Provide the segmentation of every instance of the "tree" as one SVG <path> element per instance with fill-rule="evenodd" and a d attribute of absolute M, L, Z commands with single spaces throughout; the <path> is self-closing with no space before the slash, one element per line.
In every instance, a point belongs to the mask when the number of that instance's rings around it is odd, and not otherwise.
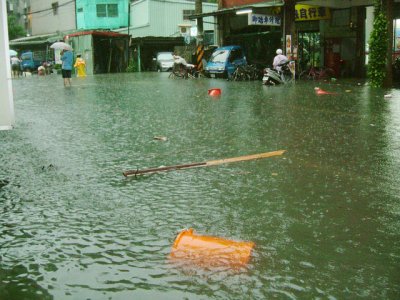
<path fill-rule="evenodd" d="M 384 13 L 386 17 L 387 21 L 387 41 L 386 64 L 386 74 L 383 85 L 385 87 L 391 87 L 393 83 L 393 72 L 392 68 L 393 58 L 393 10 L 394 0 L 385 0 L 383 3 Z"/>
<path fill-rule="evenodd" d="M 375 15 L 373 25 L 373 29 L 369 41 L 369 54 L 368 73 L 368 77 L 372 86 L 377 87 L 382 87 L 386 76 L 386 67 L 387 61 L 386 56 L 388 44 L 388 35 L 387 31 L 388 25 L 388 21 L 383 10 L 382 5 L 380 0 L 375 0 L 374 9 L 375 7 Z"/>
<path fill-rule="evenodd" d="M 23 27 L 17 23 L 17 19 L 15 15 L 13 14 L 9 14 L 8 17 L 8 28 L 9 40 L 12 40 L 16 38 L 23 37 L 27 34 L 26 33 Z"/>

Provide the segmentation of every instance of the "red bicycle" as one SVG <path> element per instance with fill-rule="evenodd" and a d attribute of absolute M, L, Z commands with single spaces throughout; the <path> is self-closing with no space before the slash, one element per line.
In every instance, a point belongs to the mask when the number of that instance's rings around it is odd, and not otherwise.
<path fill-rule="evenodd" d="M 299 77 L 300 79 L 317 80 L 329 79 L 335 76 L 335 72 L 333 69 L 324 67 L 318 68 L 313 66 L 310 68 L 300 73 Z"/>

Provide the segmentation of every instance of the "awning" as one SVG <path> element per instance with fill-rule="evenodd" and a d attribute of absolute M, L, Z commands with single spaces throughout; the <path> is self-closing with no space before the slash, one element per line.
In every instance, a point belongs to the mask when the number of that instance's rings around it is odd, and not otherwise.
<path fill-rule="evenodd" d="M 339 1 L 327 0 L 299 0 L 295 3 L 300 4 L 304 4 L 308 5 L 326 7 L 340 9 L 348 8 L 358 6 L 371 6 L 375 3 L 374 2 L 373 0 L 343 0 Z M 399 1 L 394 1 L 397 2 Z"/>
<path fill-rule="evenodd" d="M 97 36 L 108 37 L 129 37 L 129 35 L 116 32 L 112 31 L 108 31 L 90 30 L 85 30 L 87 31 L 74 32 L 67 35 L 64 37 L 73 37 L 87 35 Z"/>
<path fill-rule="evenodd" d="M 206 13 L 198 14 L 194 14 L 189 16 L 189 19 L 194 19 L 220 15 L 236 13 L 236 11 L 246 9 L 276 7 L 283 6 L 285 1 L 281 0 L 274 0 L 272 1 L 271 1 L 259 3 L 237 6 L 230 8 L 226 8 Z"/>
<path fill-rule="evenodd" d="M 147 36 L 145 37 L 136 37 L 131 39 L 132 45 L 181 45 L 185 45 L 183 37 L 163 37 L 151 36 Z"/>
<path fill-rule="evenodd" d="M 31 36 L 27 37 L 14 39 L 9 42 L 10 46 L 16 46 L 33 45 L 37 45 L 49 43 L 52 43 L 56 41 L 61 40 L 63 39 L 62 35 L 51 33 L 53 34 L 48 34 Z"/>

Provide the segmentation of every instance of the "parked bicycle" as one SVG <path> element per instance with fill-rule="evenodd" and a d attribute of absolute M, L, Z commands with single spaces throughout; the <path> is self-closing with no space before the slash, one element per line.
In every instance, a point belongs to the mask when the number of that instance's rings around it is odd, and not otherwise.
<path fill-rule="evenodd" d="M 258 80 L 261 79 L 262 75 L 262 70 L 260 70 L 254 65 L 241 65 L 237 66 L 230 79 L 234 81 Z"/>
<path fill-rule="evenodd" d="M 318 80 L 329 79 L 335 76 L 335 72 L 332 68 L 322 67 L 318 68 L 313 66 L 306 70 L 302 71 L 299 75 L 299 79 Z"/>
<path fill-rule="evenodd" d="M 169 78 L 176 79 L 180 79 L 197 78 L 200 76 L 200 72 L 197 69 L 195 65 L 191 64 L 187 64 L 185 65 L 181 63 L 174 63 L 173 69 L 169 75 Z"/>

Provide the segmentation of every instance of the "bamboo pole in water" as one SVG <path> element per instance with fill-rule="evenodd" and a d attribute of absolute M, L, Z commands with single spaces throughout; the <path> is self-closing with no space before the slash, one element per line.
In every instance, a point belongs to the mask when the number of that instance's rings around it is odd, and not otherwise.
<path fill-rule="evenodd" d="M 167 166 L 155 168 L 131 170 L 124 171 L 123 174 L 126 177 L 133 176 L 145 174 L 150 174 L 159 172 L 191 168 L 212 166 L 235 162 L 259 159 L 282 155 L 286 150 L 280 150 L 276 151 L 249 155 L 236 157 L 217 160 L 209 160 L 211 161 L 193 163 L 176 165 L 171 166 Z"/>

